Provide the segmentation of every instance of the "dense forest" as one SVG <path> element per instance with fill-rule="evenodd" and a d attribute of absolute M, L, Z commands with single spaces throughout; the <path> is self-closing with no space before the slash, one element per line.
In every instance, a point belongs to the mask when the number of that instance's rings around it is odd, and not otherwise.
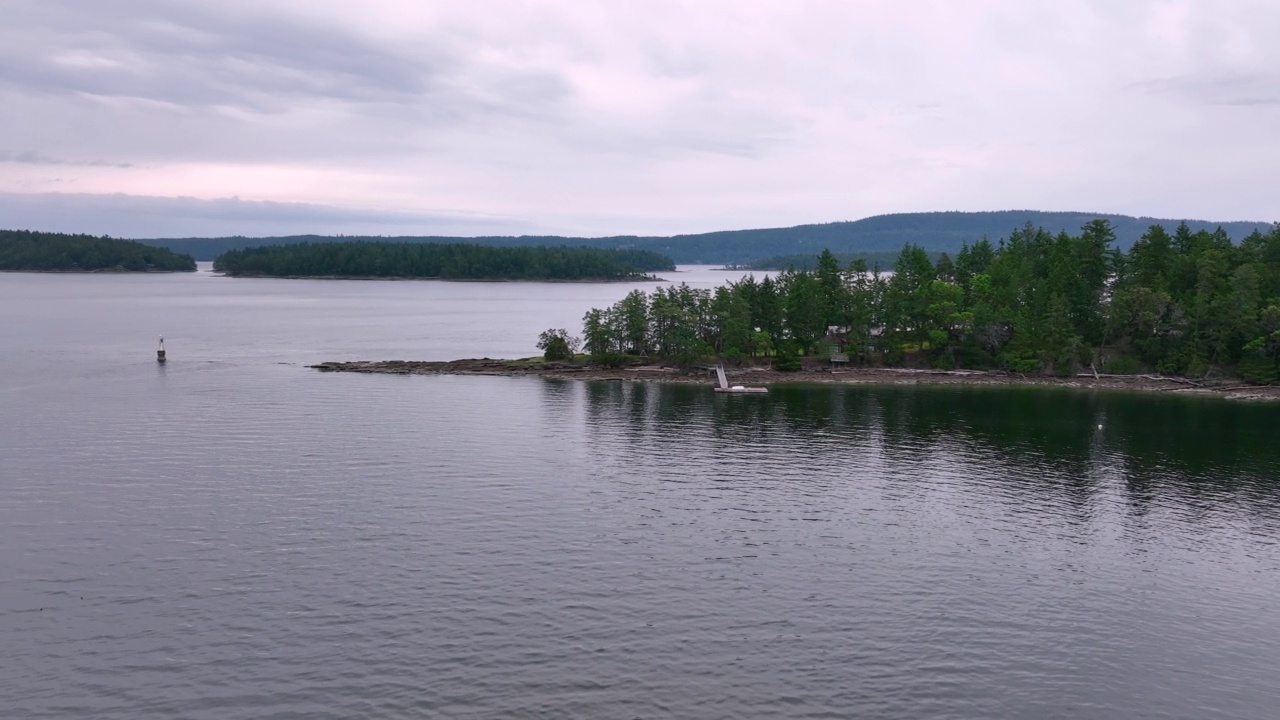
<path fill-rule="evenodd" d="M 804 357 L 843 356 L 853 363 L 1003 370 L 1021 373 L 1073 374 L 1082 369 L 1123 374 L 1146 371 L 1187 376 L 1237 375 L 1256 383 L 1276 383 L 1280 369 L 1280 227 L 1252 232 L 1237 245 L 1222 231 L 1193 230 L 1185 223 L 1171 233 L 1154 224 L 1124 253 L 1115 248 L 1115 228 L 1104 218 L 1086 223 L 1078 236 L 1026 225 L 995 245 L 983 239 L 932 262 L 927 252 L 913 243 L 903 247 L 889 273 L 858 259 L 843 267 L 832 252 L 823 251 L 814 270 L 792 270 L 758 281 L 751 277 L 712 292 L 681 286 L 633 292 L 610 308 L 590 310 L 584 318 L 583 346 L 596 362 L 619 363 L 631 356 L 654 356 L 689 365 L 714 354 L 735 363 L 766 356 L 780 369 L 798 369 Z"/>
<path fill-rule="evenodd" d="M 86 235 L 6 230 L 0 230 L 0 270 L 13 271 L 131 271 L 139 272 L 178 271 L 190 272 L 196 270 L 195 261 L 188 255 L 177 254 L 168 249 L 146 245 L 139 242 Z"/>
<path fill-rule="evenodd" d="M 776 256 L 741 264 L 730 264 L 731 269 L 768 271 L 793 269 L 800 270 L 812 270 L 817 268 L 819 254 L 796 254 Z M 843 252 L 833 254 L 840 265 L 844 266 L 861 259 L 869 266 L 892 267 L 899 254 L 899 250 L 893 251 Z M 927 250 L 930 260 L 937 263 L 944 251 Z"/>
<path fill-rule="evenodd" d="M 824 247 L 839 255 L 881 252 L 895 253 L 905 244 L 914 244 L 934 252 L 956 253 L 964 243 L 973 243 L 984 237 L 994 239 L 1006 236 L 1009 229 L 1029 223 L 1053 232 L 1076 230 L 1091 219 L 1109 219 L 1116 234 L 1116 246 L 1125 250 L 1155 223 L 1172 233 L 1180 223 L 1176 220 L 1066 212 L 1022 211 L 988 212 L 940 212 L 879 215 L 855 221 L 804 225 L 782 228 L 725 231 L 669 236 L 623 236 L 584 238 L 555 236 L 485 237 L 347 237 L 301 236 L 266 238 L 178 238 L 145 240 L 207 261 L 226 251 L 253 246 L 342 241 L 480 244 L 501 247 L 558 246 L 651 250 L 683 264 L 745 264 L 786 255 L 816 256 Z M 1258 222 L 1221 223 L 1224 230 L 1236 238 L 1254 231 L 1268 232 L 1271 224 Z M 1220 224 L 1187 220 L 1190 231 L 1214 231 Z"/>
<path fill-rule="evenodd" d="M 233 276 L 405 278 L 430 278 L 466 280 L 617 280 L 647 277 L 650 272 L 675 269 L 669 258 L 646 251 L 558 247 L 501 248 L 462 243 L 440 244 L 346 242 L 342 243 L 305 243 L 248 248 L 226 252 L 215 260 L 214 269 Z"/>

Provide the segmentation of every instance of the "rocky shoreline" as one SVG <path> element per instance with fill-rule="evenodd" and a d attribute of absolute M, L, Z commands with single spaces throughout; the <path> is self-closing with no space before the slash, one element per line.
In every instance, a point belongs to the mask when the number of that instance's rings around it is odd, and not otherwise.
<path fill-rule="evenodd" d="M 1085 373 L 1065 378 L 963 370 L 928 370 L 889 368 L 851 368 L 834 370 L 824 367 L 784 373 L 764 366 L 726 369 L 731 383 L 749 385 L 802 384 L 826 383 L 1037 386 L 1208 395 L 1240 400 L 1280 400 L 1280 387 L 1246 385 L 1232 379 L 1193 379 L 1155 375 L 1112 375 Z M 451 374 L 456 375 L 528 376 L 582 380 L 714 384 L 714 375 L 706 370 L 686 370 L 660 365 L 637 365 L 618 368 L 608 368 L 568 362 L 544 362 L 539 359 L 505 360 L 483 358 L 448 361 L 372 361 L 326 362 L 308 367 L 324 372 L 412 375 Z"/>

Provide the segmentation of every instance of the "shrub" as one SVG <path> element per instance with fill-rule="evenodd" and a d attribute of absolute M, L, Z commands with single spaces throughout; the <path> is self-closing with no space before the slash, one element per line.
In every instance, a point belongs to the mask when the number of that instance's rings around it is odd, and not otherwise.
<path fill-rule="evenodd" d="M 1041 368 L 1041 361 L 1037 358 L 1009 353 L 1001 354 L 1000 361 L 1000 365 L 1010 372 L 1025 374 L 1034 374 L 1039 372 Z"/>
<path fill-rule="evenodd" d="M 798 371 L 802 369 L 802 361 L 793 344 L 789 343 L 785 343 L 780 346 L 772 364 L 775 370 L 790 372 Z"/>
<path fill-rule="evenodd" d="M 1246 352 L 1239 365 L 1239 372 L 1242 378 L 1252 384 L 1266 385 L 1280 382 L 1280 369 L 1275 361 L 1260 352 Z"/>
<path fill-rule="evenodd" d="M 543 351 L 544 359 L 550 362 L 572 360 L 580 343 L 578 338 L 569 336 L 565 329 L 547 329 L 540 334 L 537 347 Z"/>
<path fill-rule="evenodd" d="M 1140 373 L 1142 368 L 1138 360 L 1129 356 L 1121 356 L 1105 362 L 1102 369 L 1106 374 L 1129 375 Z"/>

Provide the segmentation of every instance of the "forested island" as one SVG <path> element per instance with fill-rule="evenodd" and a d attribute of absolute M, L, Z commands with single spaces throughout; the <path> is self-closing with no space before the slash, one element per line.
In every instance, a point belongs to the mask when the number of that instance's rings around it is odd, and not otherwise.
<path fill-rule="evenodd" d="M 653 252 L 637 250 L 558 247 L 497 247 L 463 243 L 431 244 L 353 241 L 325 243 L 300 243 L 257 247 L 225 252 L 214 260 L 214 269 L 230 276 L 261 277 L 401 278 L 463 280 L 614 281 L 649 278 L 652 272 L 674 270 L 675 266 L 671 259 Z"/>
<path fill-rule="evenodd" d="M 559 246 L 646 250 L 662 254 L 681 264 L 727 264 L 744 265 L 765 260 L 769 269 L 784 269 L 797 258 L 813 258 L 825 247 L 842 258 L 852 254 L 883 253 L 894 254 L 909 242 L 934 253 L 946 251 L 954 255 L 964 243 L 1004 236 L 1010 229 L 1029 223 L 1052 232 L 1074 231 L 1090 220 L 1107 219 L 1115 231 L 1117 248 L 1126 249 L 1152 225 L 1160 225 L 1172 233 L 1182 220 L 1079 212 L 1054 212 L 1025 210 L 987 212 L 935 212 L 886 214 L 855 220 L 800 225 L 791 227 L 729 230 L 668 236 L 621 235 L 604 237 L 522 236 L 448 237 L 441 236 L 355 237 L 306 235 L 279 237 L 162 238 L 145 241 L 210 261 L 226 251 L 254 246 L 347 241 L 447 244 L 462 243 L 506 247 Z M 1222 228 L 1235 237 L 1243 237 L 1256 230 L 1267 232 L 1271 226 L 1268 222 L 1211 222 L 1187 219 L 1185 223 L 1192 232 Z"/>
<path fill-rule="evenodd" d="M 995 244 L 985 240 L 963 245 L 954 258 L 943 253 L 935 263 L 918 245 L 906 244 L 888 272 L 859 259 L 842 266 L 833 253 L 824 250 L 812 270 L 791 270 L 757 281 L 752 277 L 711 291 L 681 286 L 633 292 L 611 307 L 586 312 L 581 343 L 593 364 L 609 366 L 656 361 L 686 367 L 719 359 L 736 365 L 767 363 L 776 369 L 793 370 L 816 361 L 860 366 L 992 370 L 1024 375 L 1131 374 L 1147 372 L 1191 378 L 1226 375 L 1262 385 L 1280 381 L 1280 227 L 1251 233 L 1236 245 L 1225 232 L 1151 226 L 1126 253 L 1115 248 L 1115 230 L 1106 219 L 1087 222 L 1077 236 L 1026 225 Z M 579 342 L 561 329 L 545 332 L 540 346 L 551 356 L 567 357 Z"/>
<path fill-rule="evenodd" d="M 0 230 L 0 271 L 56 272 L 194 272 L 197 266 L 191 256 L 133 241 L 78 234 L 49 233 L 11 230 Z"/>

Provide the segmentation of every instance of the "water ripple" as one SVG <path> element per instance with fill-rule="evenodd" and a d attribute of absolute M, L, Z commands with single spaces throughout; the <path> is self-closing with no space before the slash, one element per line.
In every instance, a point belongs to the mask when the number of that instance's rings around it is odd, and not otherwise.
<path fill-rule="evenodd" d="M 1277 420 L 1272 408 L 1105 395 L 887 388 L 781 388 L 767 397 L 720 398 L 704 388 L 487 378 L 319 376 L 294 367 L 175 366 L 159 374 L 139 367 L 110 382 L 6 391 L 0 514 L 0 633 L 5 647 L 0 716 L 25 718 L 268 717 L 926 717 L 1271 718 L 1280 702 L 1280 580 L 1280 453 L 1265 431 Z"/>

